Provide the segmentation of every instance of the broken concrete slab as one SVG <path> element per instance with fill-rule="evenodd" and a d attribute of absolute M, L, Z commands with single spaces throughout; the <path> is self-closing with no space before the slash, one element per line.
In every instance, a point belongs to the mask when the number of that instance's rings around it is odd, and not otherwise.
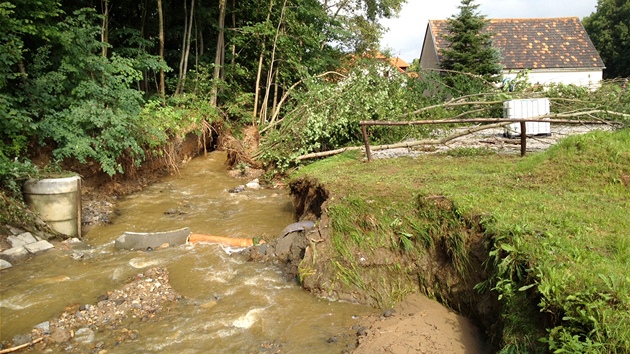
<path fill-rule="evenodd" d="M 0 254 L 3 258 L 6 257 L 13 259 L 19 258 L 25 256 L 29 254 L 28 250 L 22 246 L 18 247 L 13 247 L 4 251 L 3 250 Z"/>
<path fill-rule="evenodd" d="M 117 249 L 140 250 L 145 250 L 149 248 L 155 249 L 166 243 L 171 246 L 182 245 L 186 243 L 190 233 L 190 228 L 186 227 L 178 230 L 163 232 L 151 232 L 147 233 L 127 232 L 123 233 L 119 238 L 115 240 L 115 246 Z"/>
<path fill-rule="evenodd" d="M 34 254 L 36 253 L 45 251 L 49 249 L 54 248 L 54 245 L 53 245 L 47 241 L 43 240 L 28 244 L 23 246 L 27 251 Z"/>
<path fill-rule="evenodd" d="M 18 247 L 23 246 L 27 244 L 33 243 L 39 241 L 29 232 L 25 232 L 15 236 L 9 236 L 8 235 L 7 240 L 11 245 L 13 247 Z"/>
<path fill-rule="evenodd" d="M 5 225 L 6 228 L 10 231 L 12 235 L 18 235 L 22 233 L 26 232 L 26 231 L 20 228 L 15 227 L 10 225 Z"/>

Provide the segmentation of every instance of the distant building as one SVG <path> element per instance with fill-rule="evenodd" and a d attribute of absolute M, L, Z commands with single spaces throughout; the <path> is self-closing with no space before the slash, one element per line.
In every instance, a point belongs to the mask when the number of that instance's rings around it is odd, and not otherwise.
<path fill-rule="evenodd" d="M 499 49 L 502 55 L 503 77 L 512 80 L 521 70 L 529 70 L 528 80 L 533 84 L 547 84 L 554 83 L 573 84 L 593 88 L 597 87 L 602 79 L 604 64 L 583 26 L 577 17 L 559 18 L 499 19 L 490 19 L 484 31 L 492 33 L 493 45 Z M 420 61 L 421 69 L 439 69 L 441 60 L 441 49 L 449 45 L 442 36 L 446 34 L 447 20 L 430 20 L 425 35 Z"/>
<path fill-rule="evenodd" d="M 374 56 L 375 58 L 384 62 L 388 62 L 394 67 L 401 73 L 405 73 L 410 66 L 409 64 L 402 59 L 397 57 L 387 57 L 381 53 L 380 52 L 376 52 Z"/>

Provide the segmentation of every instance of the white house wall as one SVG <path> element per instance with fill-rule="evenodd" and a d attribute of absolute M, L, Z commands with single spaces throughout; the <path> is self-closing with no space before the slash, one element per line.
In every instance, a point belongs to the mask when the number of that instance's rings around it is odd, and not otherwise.
<path fill-rule="evenodd" d="M 528 81 L 532 84 L 536 84 L 547 85 L 551 83 L 573 84 L 580 86 L 588 87 L 592 89 L 598 88 L 603 77 L 602 74 L 602 70 L 590 71 L 566 71 L 547 70 L 543 71 L 531 70 L 528 74 Z M 518 71 L 503 72 L 503 78 L 514 79 L 517 75 Z"/>

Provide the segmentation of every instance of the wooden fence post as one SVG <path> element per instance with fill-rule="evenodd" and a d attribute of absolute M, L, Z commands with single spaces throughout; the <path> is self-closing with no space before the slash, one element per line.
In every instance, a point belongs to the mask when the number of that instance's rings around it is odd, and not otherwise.
<path fill-rule="evenodd" d="M 361 124 L 362 135 L 366 153 L 367 161 L 370 162 L 372 161 L 372 157 L 368 140 L 366 125 L 365 124 Z"/>
<path fill-rule="evenodd" d="M 521 121 L 520 124 L 521 136 L 521 140 L 520 144 L 521 148 L 521 157 L 525 156 L 526 152 L 526 123 L 525 121 Z"/>

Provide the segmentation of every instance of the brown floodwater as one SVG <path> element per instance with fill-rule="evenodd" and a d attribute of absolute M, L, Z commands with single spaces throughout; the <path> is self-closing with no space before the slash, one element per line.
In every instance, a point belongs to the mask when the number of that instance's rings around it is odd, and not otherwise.
<path fill-rule="evenodd" d="M 234 237 L 275 236 L 287 225 L 295 221 L 293 208 L 286 190 L 263 189 L 231 194 L 227 190 L 249 181 L 228 176 L 224 163 L 226 156 L 224 152 L 212 152 L 206 156 L 193 159 L 179 173 L 117 202 L 118 215 L 111 224 L 93 227 L 82 239 L 90 248 L 80 251 L 55 249 L 18 264 L 13 268 L 2 272 L 0 280 L 0 341 L 9 340 L 15 335 L 29 332 L 33 326 L 58 316 L 67 306 L 79 304 L 94 304 L 99 295 L 122 287 L 131 276 L 155 266 L 168 268 L 172 288 L 185 298 L 152 320 L 133 324 L 133 329 L 138 331 L 138 338 L 109 349 L 116 353 L 154 352 L 159 353 L 242 353 L 263 351 L 272 344 L 284 353 L 321 353 L 340 352 L 353 342 L 352 336 L 329 344 L 328 338 L 350 332 L 358 317 L 376 311 L 368 307 L 316 298 L 282 275 L 276 265 L 249 262 L 238 250 L 210 244 L 187 245 L 149 252 L 120 250 L 114 248 L 114 240 L 125 231 L 143 232 L 166 231 L 189 226 L 193 232 Z M 95 342 L 107 339 L 108 332 L 97 332 Z"/>

